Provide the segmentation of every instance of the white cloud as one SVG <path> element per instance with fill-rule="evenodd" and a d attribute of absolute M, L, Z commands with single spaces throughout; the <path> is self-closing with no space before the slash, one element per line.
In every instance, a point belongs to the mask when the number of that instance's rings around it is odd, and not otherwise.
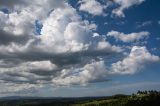
<path fill-rule="evenodd" d="M 5 96 L 8 95 L 9 96 L 17 94 L 16 93 L 20 95 L 22 94 L 29 95 L 36 91 L 36 89 L 41 88 L 41 85 L 27 84 L 29 83 L 20 84 L 6 83 L 1 83 L 0 89 L 1 88 L 0 94 Z"/>
<path fill-rule="evenodd" d="M 105 41 L 100 41 L 102 42 L 98 42 L 97 49 L 102 50 L 108 50 L 116 52 L 121 52 L 122 51 L 121 47 L 115 46 L 111 46 L 111 44 Z"/>
<path fill-rule="evenodd" d="M 144 31 L 136 33 L 124 34 L 124 33 L 112 30 L 113 31 L 108 32 L 107 35 L 108 36 L 114 37 L 116 40 L 120 40 L 124 42 L 132 42 L 137 41 L 141 39 L 143 39 L 149 36 L 150 33 L 146 31 Z"/>
<path fill-rule="evenodd" d="M 12 8 L 12 12 L 6 15 L 8 16 L 2 20 L 6 19 L 5 20 L 1 26 L 0 24 L 1 29 L 2 29 L 7 32 L 13 33 L 15 35 L 22 35 L 26 34 L 30 35 L 34 35 L 35 31 L 35 20 L 38 20 L 43 21 L 48 15 L 50 11 L 54 9 L 59 7 L 63 7 L 65 3 L 65 0 L 60 0 L 56 1 L 54 0 L 52 1 L 48 0 L 36 1 L 38 0 L 29 1 L 25 0 L 22 2 L 18 1 L 20 0 L 14 2 L 8 3 L 10 5 L 7 5 L 7 2 L 6 2 L 2 0 L 1 2 L 5 4 L 9 7 L 6 8 Z"/>
<path fill-rule="evenodd" d="M 87 22 L 82 20 L 75 9 L 68 4 L 63 1 L 63 5 L 56 6 L 56 1 L 54 1 L 55 7 L 50 6 L 48 0 L 47 3 L 43 1 L 39 2 L 29 2 L 25 5 L 13 4 L 13 10 L 8 15 L 0 11 L 0 32 L 4 33 L 0 37 L 0 73 L 0 83 L 8 82 L 16 85 L 23 89 L 26 87 L 22 84 L 26 83 L 29 85 L 35 85 L 54 84 L 58 85 L 79 84 L 83 84 L 101 79 L 101 76 L 106 75 L 101 73 L 106 72 L 105 65 L 103 61 L 97 61 L 90 63 L 91 59 L 96 60 L 103 54 L 103 56 L 107 56 L 108 54 L 120 52 L 121 48 L 110 44 L 106 39 L 97 33 L 98 36 L 94 36 L 95 34 L 93 30 L 95 30 L 97 26 L 96 24 Z M 41 30 L 40 35 L 36 36 L 34 32 L 35 28 L 35 20 L 38 20 L 43 26 Z M 76 80 L 72 82 L 72 76 Z M 76 72 L 79 75 L 75 76 Z M 79 68 L 78 72 L 75 70 Z M 64 75 L 66 72 L 68 76 Z M 97 70 L 101 70 L 97 72 Z M 21 89 L 17 89 L 16 91 Z"/>
<path fill-rule="evenodd" d="M 98 33 L 93 33 L 93 37 L 97 37 L 100 36 Z"/>
<path fill-rule="evenodd" d="M 22 4 L 16 3 L 16 1 L 9 4 L 3 0 L 6 6 L 12 10 L 7 14 L 0 12 L 0 31 L 1 35 L 0 38 L 0 85 L 6 83 L 12 83 L 8 86 L 8 92 L 12 92 L 10 88 L 12 85 L 15 92 L 24 89 L 36 88 L 36 86 L 43 86 L 44 84 L 55 85 L 65 85 L 80 84 L 84 85 L 91 82 L 106 80 L 109 71 L 105 63 L 106 60 L 99 59 L 107 56 L 111 56 L 115 53 L 122 52 L 122 48 L 111 44 L 107 41 L 106 36 L 103 36 L 96 32 L 97 25 L 92 22 L 84 21 L 74 8 L 72 7 L 63 0 L 45 0 L 37 1 L 39 0 L 21 2 Z M 113 36 L 116 38 L 125 42 L 129 42 L 141 39 L 148 36 L 150 34 L 148 32 L 144 32 L 127 34 L 119 33 L 121 32 L 111 31 L 107 36 Z M 89 0 L 84 1 L 82 0 L 80 8 L 85 7 L 86 11 L 94 15 L 99 15 L 103 14 L 103 6 L 97 1 L 92 0 L 88 1 Z M 128 56 L 129 59 L 125 59 L 119 63 L 115 63 L 113 66 L 113 72 L 117 73 L 116 66 L 122 66 L 126 65 L 124 61 L 130 61 L 130 58 L 137 56 L 134 51 L 133 48 L 130 55 L 135 54 L 134 56 Z M 156 60 L 157 57 L 150 54 L 145 48 L 141 48 L 144 52 L 140 53 L 147 56 L 142 58 L 136 57 L 147 61 L 151 58 L 151 60 Z M 38 20 L 43 26 L 40 32 L 40 35 L 35 35 L 35 21 Z M 139 61 L 139 59 L 132 59 L 135 61 Z M 135 62 L 135 67 L 137 64 Z M 16 90 L 16 86 L 18 86 Z"/>
<path fill-rule="evenodd" d="M 138 23 L 140 24 L 136 27 L 139 28 L 151 25 L 153 22 L 151 21 L 144 21 L 146 22 Z"/>
<path fill-rule="evenodd" d="M 96 30 L 97 29 L 97 25 L 93 23 L 91 24 L 90 25 L 89 23 L 88 28 L 92 30 Z"/>
<path fill-rule="evenodd" d="M 12 33 L 16 35 L 28 34 L 32 34 L 34 31 L 34 21 L 35 17 L 32 16 L 25 11 L 21 10 L 23 11 L 19 14 L 16 12 L 12 13 L 8 15 L 8 20 L 5 22 L 6 24 L 3 29 L 4 31 Z"/>
<path fill-rule="evenodd" d="M 102 36 L 97 37 L 96 39 L 92 37 L 93 35 L 92 29 L 91 29 L 90 25 L 93 25 L 85 21 L 82 21 L 81 17 L 76 13 L 76 10 L 68 6 L 64 7 L 66 8 L 59 8 L 52 12 L 48 18 L 44 21 L 43 26 L 41 33 L 42 34 L 40 37 L 42 41 L 43 44 L 47 46 L 48 49 L 49 47 L 49 51 L 52 50 L 55 52 L 63 53 L 67 52 L 71 52 L 88 51 L 96 50 L 98 48 L 94 48 L 97 47 L 96 45 L 103 40 Z M 108 47 L 108 51 L 111 51 L 112 46 L 111 44 L 109 49 Z M 53 49 L 50 49 L 51 48 Z"/>
<path fill-rule="evenodd" d="M 90 14 L 95 15 L 102 15 L 103 13 L 103 5 L 101 5 L 98 1 L 94 0 L 84 0 L 80 1 L 81 5 L 80 4 L 79 10 L 87 12 Z"/>
<path fill-rule="evenodd" d="M 95 24 L 87 24 L 81 20 L 81 18 L 72 7 L 65 3 L 62 7 L 56 8 L 55 9 L 55 10 L 50 13 L 49 17 L 47 17 L 48 11 L 51 10 L 51 7 L 45 8 L 48 4 L 49 2 L 46 3 L 42 1 L 43 2 L 34 2 L 30 5 L 23 8 L 20 12 L 16 10 L 7 15 L 1 12 L 1 18 L 3 18 L 7 20 L 5 21 L 0 21 L 1 23 L 1 29 L 8 33 L 12 33 L 14 35 L 21 35 L 23 36 L 34 35 L 35 27 L 35 20 L 39 19 L 42 22 L 43 26 L 40 37 L 33 37 L 42 41 L 36 45 L 32 45 L 35 47 L 33 48 L 39 48 L 43 51 L 55 53 L 64 53 L 69 51 L 70 52 L 76 52 L 78 51 L 91 49 L 91 48 L 95 50 L 97 48 L 92 48 L 97 45 L 101 38 L 99 35 L 99 41 L 95 39 L 94 41 L 92 37 L 93 34 L 91 30 L 97 29 Z M 27 46 L 33 47 L 28 42 L 25 46 L 23 45 L 17 45 L 16 43 L 12 43 L 12 44 L 6 46 L 6 48 L 1 46 L 1 50 L 3 48 L 7 50 L 5 51 L 9 51 L 7 48 L 9 48 L 14 51 L 22 49 L 21 51 L 27 51 L 28 47 Z M 44 6 L 41 7 L 37 9 L 34 8 L 38 7 L 43 4 Z M 16 47 L 18 49 L 13 49 Z M 53 4 L 56 3 L 55 1 Z"/>
<path fill-rule="evenodd" d="M 147 51 L 146 47 L 144 47 L 134 46 L 131 51 L 129 55 L 130 56 L 128 56 L 121 61 L 119 61 L 115 63 L 112 64 L 112 71 L 115 75 L 115 73 L 118 74 L 133 74 L 144 68 L 147 63 L 157 62 L 160 61 L 160 58 L 157 56 L 150 54 L 148 50 Z"/>
<path fill-rule="evenodd" d="M 113 10 L 112 13 L 116 15 L 117 16 L 121 17 L 125 17 L 124 10 L 129 8 L 130 7 L 135 6 L 133 5 L 138 5 L 145 1 L 146 0 L 115 0 L 113 1 L 119 5 L 119 7 Z"/>
<path fill-rule="evenodd" d="M 55 78 L 52 80 L 54 84 L 55 83 L 57 85 L 66 85 L 79 84 L 84 85 L 89 82 L 96 81 L 100 79 L 106 78 L 108 72 L 106 68 L 105 64 L 103 60 L 97 62 L 95 61 L 91 62 L 93 63 L 86 64 L 83 68 L 77 69 L 73 69 L 65 70 L 67 69 L 62 70 L 61 75 L 59 77 Z"/>
<path fill-rule="evenodd" d="M 89 22 L 88 20 L 84 20 L 84 24 L 91 30 L 96 31 L 98 26 L 96 26 L 98 25 L 93 22 Z"/>

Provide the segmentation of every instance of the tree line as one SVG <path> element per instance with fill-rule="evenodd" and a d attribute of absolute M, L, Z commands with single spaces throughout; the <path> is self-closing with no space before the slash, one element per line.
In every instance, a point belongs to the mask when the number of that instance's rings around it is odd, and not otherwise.
<path fill-rule="evenodd" d="M 160 94 L 160 91 L 153 90 L 145 91 L 147 90 L 143 91 L 138 90 L 137 93 L 138 94 Z"/>

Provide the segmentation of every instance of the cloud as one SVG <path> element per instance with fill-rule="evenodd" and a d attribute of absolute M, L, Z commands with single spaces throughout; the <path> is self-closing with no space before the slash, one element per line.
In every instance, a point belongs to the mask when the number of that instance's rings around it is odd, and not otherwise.
<path fill-rule="evenodd" d="M 84 85 L 89 82 L 93 82 L 91 81 L 95 82 L 99 80 L 106 79 L 108 71 L 107 70 L 105 64 L 103 60 L 97 62 L 96 61 L 90 62 L 92 63 L 87 64 L 83 67 L 78 69 L 73 69 L 65 70 L 67 69 L 62 70 L 60 76 L 57 76 L 59 77 L 53 79 L 52 81 L 57 85 L 66 85 L 79 84 Z"/>
<path fill-rule="evenodd" d="M 89 29 L 95 31 L 96 31 L 98 26 L 94 23 L 89 23 L 89 21 L 84 21 L 84 22 Z"/>
<path fill-rule="evenodd" d="M 3 7 L 11 9 L 19 7 L 24 7 L 22 8 L 26 7 L 35 6 L 36 4 L 36 6 L 40 5 L 38 6 L 43 5 L 47 5 L 48 7 L 47 8 L 51 6 L 53 7 L 51 8 L 55 8 L 60 7 L 64 5 L 64 2 L 66 2 L 66 0 L 57 0 L 59 1 L 55 0 L 50 1 L 52 0 L 42 0 L 38 2 L 38 0 L 29 1 L 27 0 L 22 0 L 24 1 L 20 0 L 13 0 L 15 1 L 10 0 L 8 1 L 4 0 L 0 0 L 1 4 L 0 2 L 0 7 Z M 44 8 L 43 6 L 42 8 Z M 34 9 L 33 11 L 35 11 Z"/>
<path fill-rule="evenodd" d="M 134 46 L 131 50 L 130 54 L 128 55 L 130 56 L 128 56 L 122 60 L 112 64 L 112 71 L 113 73 L 122 74 L 133 74 L 144 68 L 146 64 L 150 64 L 154 62 L 159 62 L 160 60 L 160 58 L 157 56 L 150 54 L 148 50 L 147 51 L 146 47 L 144 47 Z"/>
<path fill-rule="evenodd" d="M 101 15 L 105 12 L 103 12 L 103 7 L 104 9 L 103 5 L 101 5 L 98 1 L 94 0 L 81 0 L 80 3 L 81 3 L 79 9 L 79 10 L 87 12 L 90 14 L 95 15 Z"/>
<path fill-rule="evenodd" d="M 0 25 L 1 29 L 2 29 L 7 32 L 13 33 L 15 35 L 22 35 L 26 34 L 30 35 L 34 35 L 36 26 L 35 25 L 35 21 L 38 20 L 42 21 L 46 18 L 47 18 L 49 13 L 55 9 L 64 6 L 66 1 L 64 0 L 57 0 L 59 1 L 52 0 L 54 1 L 49 0 L 45 0 L 39 1 L 35 0 L 31 1 L 25 0 L 22 2 L 19 1 L 21 0 L 15 0 L 15 2 L 6 2 L 2 0 L 2 5 L 4 2 L 7 6 L 6 9 L 10 9 L 11 8 L 12 11 L 8 10 L 10 11 L 9 14 L 4 14 L 6 13 L 0 12 L 1 19 L 0 17 L 0 19 L 3 20 L 2 24 Z M 10 6 L 12 3 L 13 7 L 10 7 Z M 22 11 L 19 11 L 20 10 Z"/>
<path fill-rule="evenodd" d="M 10 82 L 19 84 L 24 83 L 34 84 L 49 83 L 52 78 L 58 69 L 58 67 L 54 64 L 49 61 L 30 61 L 29 63 L 29 61 L 15 64 L 12 63 L 10 59 L 10 61 L 5 60 L 1 60 L 0 65 L 1 66 L 0 71 L 0 76 L 1 76 L 0 80 L 4 82 Z"/>
<path fill-rule="evenodd" d="M 138 23 L 140 24 L 136 27 L 139 28 L 151 25 L 153 22 L 151 21 L 144 21 L 146 22 Z"/>
<path fill-rule="evenodd" d="M 108 36 L 114 37 L 117 41 L 118 40 L 125 42 L 130 42 L 139 41 L 141 39 L 147 38 L 148 37 L 150 33 L 146 31 L 144 31 L 136 33 L 124 34 L 124 33 L 112 30 L 113 31 L 108 32 L 107 35 Z"/>
<path fill-rule="evenodd" d="M 124 10 L 125 10 L 135 5 L 138 5 L 144 2 L 146 0 L 113 0 L 114 2 L 115 3 L 119 5 L 119 7 L 113 10 L 112 13 L 119 17 L 125 17 Z"/>
<path fill-rule="evenodd" d="M 92 61 L 89 63 L 80 68 L 77 67 L 75 70 L 75 68 L 67 69 L 62 70 L 59 76 L 52 79 L 53 83 L 57 85 L 66 85 L 79 84 L 84 85 L 88 83 L 102 81 L 109 80 L 109 76 L 117 74 L 121 75 L 122 74 L 134 74 L 145 68 L 147 64 L 151 64 L 160 61 L 160 58 L 157 56 L 153 55 L 144 47 L 134 46 L 131 50 L 130 54 L 126 57 L 121 60 L 111 64 L 111 67 L 107 66 L 106 67 L 105 61 L 100 59 L 99 61 Z"/>
<path fill-rule="evenodd" d="M 73 8 L 67 3 L 63 1 L 58 6 L 55 4 L 51 7 L 49 3 L 57 3 L 56 1 L 52 2 L 53 1 L 43 2 L 45 1 L 37 2 L 36 1 L 30 2 L 28 1 L 26 5 L 22 5 L 15 3 L 13 7 L 7 7 L 14 9 L 7 14 L 0 11 L 0 83 L 10 83 L 12 84 L 7 86 L 16 85 L 21 89 L 13 90 L 13 92 L 17 92 L 17 90 L 23 90 L 25 88 L 24 84 L 32 85 L 37 86 L 42 86 L 46 84 L 55 85 L 61 85 L 84 84 L 86 83 L 100 81 L 103 75 L 102 73 L 106 71 L 104 62 L 99 60 L 100 57 L 105 57 L 122 51 L 121 47 L 112 45 L 102 36 L 94 36 L 94 31 L 92 31 L 96 29 L 96 24 L 90 23 L 85 21 L 78 15 L 77 11 Z M 37 20 L 42 24 L 42 28 L 39 35 L 35 34 L 35 27 L 36 29 L 35 21 Z M 71 81 L 72 77 L 76 78 L 75 73 L 77 73 L 77 79 L 75 79 L 75 82 Z M 96 60 L 92 64 L 91 60 Z M 63 76 L 66 72 L 68 76 Z M 64 79 L 68 80 L 68 82 L 64 82 Z M 77 72 L 76 69 L 80 69 Z M 17 7 L 18 9 L 14 8 Z"/>
<path fill-rule="evenodd" d="M 24 44 L 30 39 L 34 39 L 34 36 L 27 36 L 23 35 L 19 36 L 15 36 L 12 34 L 8 32 L 1 30 L 0 29 L 0 34 L 1 38 L 0 36 L 1 40 L 0 38 L 0 44 L 3 45 L 7 45 L 13 42 L 19 43 L 22 44 L 20 43 Z"/>
<path fill-rule="evenodd" d="M 12 7 L 18 4 L 20 5 L 21 4 L 25 4 L 26 0 L 21 1 L 23 0 L 13 0 L 15 1 L 10 0 L 8 1 L 4 0 L 0 0 L 0 6 L 3 7 Z"/>
<path fill-rule="evenodd" d="M 77 14 L 75 9 L 68 7 L 64 8 L 60 8 L 52 12 L 48 18 L 44 21 L 42 30 L 41 31 L 41 35 L 40 37 L 43 44 L 43 46 L 47 46 L 47 48 L 52 48 L 47 50 L 48 51 L 54 50 L 55 53 L 75 52 L 79 52 L 84 51 L 84 52 L 91 51 L 95 51 L 99 49 L 97 48 L 96 48 L 99 42 L 100 42 L 104 39 L 103 38 L 102 36 L 96 37 L 98 38 L 93 37 L 93 33 L 92 31 L 86 22 L 82 21 L 81 17 Z M 108 51 L 108 52 L 112 51 L 109 46 Z M 110 44 L 111 48 L 113 47 Z M 62 15 L 59 15 L 60 14 Z"/>
<path fill-rule="evenodd" d="M 29 96 L 36 92 L 37 92 L 38 88 L 39 89 L 43 87 L 41 85 L 37 85 L 25 83 L 21 84 L 7 83 L 1 83 L 0 89 L 1 88 L 0 94 L 3 96 L 1 97 L 6 96 L 13 96 L 11 95 L 24 96 L 22 95 L 27 96 L 28 95 Z"/>
<path fill-rule="evenodd" d="M 158 37 L 155 39 L 159 41 L 160 39 L 160 37 Z"/>
<path fill-rule="evenodd" d="M 113 68 L 108 66 L 108 64 L 111 60 L 105 59 L 108 57 L 112 57 L 118 54 L 119 56 L 123 52 L 123 48 L 117 45 L 112 45 L 106 37 L 96 32 L 97 24 L 85 20 L 78 14 L 76 9 L 71 6 L 64 0 L 44 0 L 38 1 L 36 0 L 32 1 L 24 0 L 24 2 L 8 2 L 2 1 L 2 5 L 6 6 L 5 8 L 9 9 L 9 13 L 0 12 L 0 85 L 3 84 L 6 86 L 6 90 L 2 92 L 12 92 L 11 88 L 16 89 L 12 91 L 14 92 L 23 91 L 27 89 L 33 90 L 40 86 L 45 86 L 46 84 L 55 86 L 58 85 L 75 85 L 73 84 L 85 85 L 88 83 L 92 83 L 102 81 L 108 81 L 108 76 L 111 75 L 110 72 L 117 74 L 116 68 L 126 65 L 124 61 L 128 61 L 132 58 L 137 56 L 133 49 L 128 57 L 119 63 L 113 63 Z M 117 39 L 126 42 L 130 42 L 138 40 L 148 36 L 150 34 L 147 32 L 143 32 L 127 34 L 122 33 L 115 31 L 108 32 L 108 36 L 113 36 Z M 83 2 L 93 2 L 95 10 L 91 14 L 95 15 L 99 15 L 103 14 L 103 6 L 97 1 L 80 1 L 83 3 L 80 5 L 86 5 Z M 136 57 L 138 58 L 149 61 L 149 59 L 156 60 L 157 56 L 151 55 L 144 47 L 138 49 L 143 49 L 142 56 L 146 55 L 144 58 Z M 38 35 L 35 30 L 37 28 L 36 21 L 43 25 Z M 130 56 L 131 54 L 135 54 L 135 56 Z M 140 61 L 136 59 L 133 59 L 135 61 Z M 135 62 L 135 66 L 138 64 Z"/>

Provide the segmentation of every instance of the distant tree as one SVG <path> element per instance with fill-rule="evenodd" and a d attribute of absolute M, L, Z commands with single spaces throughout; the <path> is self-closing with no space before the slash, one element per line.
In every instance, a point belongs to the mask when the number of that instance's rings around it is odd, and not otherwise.
<path fill-rule="evenodd" d="M 142 91 L 138 90 L 137 94 L 141 94 L 141 92 Z"/>
<path fill-rule="evenodd" d="M 148 93 L 145 89 L 144 94 L 148 94 Z"/>

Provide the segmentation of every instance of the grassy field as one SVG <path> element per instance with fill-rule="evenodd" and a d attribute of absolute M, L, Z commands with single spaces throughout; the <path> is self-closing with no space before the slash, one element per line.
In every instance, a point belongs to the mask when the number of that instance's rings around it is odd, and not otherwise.
<path fill-rule="evenodd" d="M 87 102 L 81 104 L 77 104 L 74 106 L 160 106 L 160 94 L 135 94 L 137 95 L 125 96 L 117 95 L 110 98 L 111 99 L 98 100 Z"/>

